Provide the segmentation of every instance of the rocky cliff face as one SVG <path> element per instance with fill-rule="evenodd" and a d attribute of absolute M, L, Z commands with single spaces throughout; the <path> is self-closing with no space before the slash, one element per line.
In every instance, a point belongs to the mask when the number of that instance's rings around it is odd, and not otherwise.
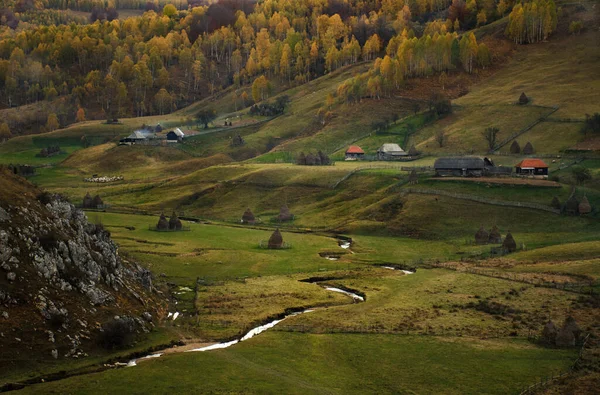
<path fill-rule="evenodd" d="M 3 352 L 0 368 L 11 359 L 16 363 L 24 357 L 59 359 L 67 357 L 86 357 L 89 349 L 95 348 L 107 327 L 106 322 L 123 321 L 132 333 L 148 331 L 153 325 L 152 318 L 159 314 L 158 301 L 153 293 L 150 273 L 137 265 L 124 263 L 119 256 L 117 246 L 103 227 L 89 222 L 84 213 L 60 198 L 42 193 L 23 179 L 0 169 L 0 342 Z"/>

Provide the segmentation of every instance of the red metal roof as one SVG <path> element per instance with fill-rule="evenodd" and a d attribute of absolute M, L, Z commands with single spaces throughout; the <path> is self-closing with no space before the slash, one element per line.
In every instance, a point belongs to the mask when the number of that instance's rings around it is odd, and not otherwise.
<path fill-rule="evenodd" d="M 347 149 L 346 154 L 364 154 L 364 151 L 358 146 L 352 145 L 354 146 L 351 146 Z"/>
<path fill-rule="evenodd" d="M 540 159 L 524 159 L 514 167 L 525 168 L 548 168 L 548 166 L 545 162 Z"/>

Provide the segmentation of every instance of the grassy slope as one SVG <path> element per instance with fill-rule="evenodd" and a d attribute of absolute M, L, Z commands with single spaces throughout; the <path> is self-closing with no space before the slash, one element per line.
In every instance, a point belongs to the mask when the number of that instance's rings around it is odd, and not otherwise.
<path fill-rule="evenodd" d="M 550 42 L 519 47 L 511 61 L 493 76 L 474 86 L 468 94 L 454 101 L 458 107 L 453 115 L 421 131 L 415 138 L 419 148 L 429 152 L 442 153 L 468 152 L 473 149 L 477 152 L 485 151 L 485 142 L 480 133 L 488 126 L 499 127 L 501 139 L 524 127 L 549 110 L 535 106 L 560 106 L 559 110 L 551 116 L 550 121 L 541 123 L 517 139 L 522 147 L 530 140 L 539 153 L 555 153 L 571 146 L 581 139 L 578 131 L 582 123 L 556 123 L 561 119 L 583 119 L 585 114 L 599 111 L 600 83 L 596 77 L 600 55 L 600 49 L 596 44 L 600 38 L 598 31 L 590 31 L 579 36 L 561 37 Z M 448 144 L 440 149 L 432 137 L 442 128 L 448 136 Z M 514 105 L 522 91 L 531 99 L 532 105 L 524 106 Z M 507 146 L 502 151 L 509 151 Z"/>

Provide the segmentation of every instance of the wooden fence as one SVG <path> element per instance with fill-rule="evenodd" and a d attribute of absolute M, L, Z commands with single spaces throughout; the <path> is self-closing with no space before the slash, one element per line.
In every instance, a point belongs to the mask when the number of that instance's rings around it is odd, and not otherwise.
<path fill-rule="evenodd" d="M 523 395 L 533 394 L 546 386 L 559 379 L 564 378 L 571 374 L 574 371 L 578 370 L 584 354 L 586 346 L 590 338 L 590 334 L 588 333 L 579 349 L 578 357 L 574 363 L 570 366 L 568 370 L 561 372 L 557 374 L 552 374 L 549 376 L 541 377 L 539 382 L 535 382 L 534 384 L 527 386 L 518 394 Z"/>
<path fill-rule="evenodd" d="M 417 194 L 436 195 L 477 202 L 486 204 L 511 207 L 526 208 L 544 211 L 556 214 L 560 214 L 560 210 L 541 204 L 529 202 L 509 201 L 490 199 L 481 197 L 476 195 L 462 194 L 450 192 L 442 190 L 430 189 L 403 188 L 400 193 L 408 194 L 412 193 Z"/>
<path fill-rule="evenodd" d="M 511 141 L 528 131 L 532 129 L 532 128 L 546 119 L 552 114 L 558 110 L 560 106 L 551 107 L 551 111 L 544 115 L 539 118 L 524 128 L 514 133 L 510 136 L 499 143 L 495 145 L 491 152 L 495 152 L 507 144 Z"/>
<path fill-rule="evenodd" d="M 475 267 L 460 268 L 447 263 L 429 262 L 425 265 L 432 267 L 441 268 L 483 276 L 523 283 L 530 284 L 537 287 L 550 288 L 580 294 L 587 294 L 592 295 L 597 294 L 594 284 L 590 282 L 552 282 L 546 281 L 540 278 L 531 278 L 518 273 L 494 271 Z"/>

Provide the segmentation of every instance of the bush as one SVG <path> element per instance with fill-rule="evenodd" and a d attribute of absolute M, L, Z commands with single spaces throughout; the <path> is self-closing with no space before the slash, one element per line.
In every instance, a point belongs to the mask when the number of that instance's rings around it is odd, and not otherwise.
<path fill-rule="evenodd" d="M 135 325 L 133 319 L 126 317 L 111 320 L 103 325 L 99 340 L 101 346 L 109 350 L 123 348 L 125 348 L 131 345 L 135 337 Z"/>

